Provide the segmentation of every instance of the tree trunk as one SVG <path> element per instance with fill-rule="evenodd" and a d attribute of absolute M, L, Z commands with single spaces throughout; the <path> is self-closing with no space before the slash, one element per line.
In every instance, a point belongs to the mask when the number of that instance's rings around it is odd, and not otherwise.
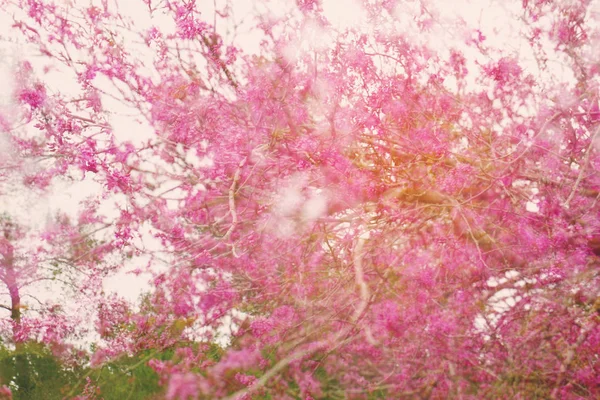
<path fill-rule="evenodd" d="M 18 337 L 21 323 L 21 301 L 20 290 L 14 264 L 14 248 L 5 237 L 2 244 L 0 242 L 0 247 L 2 255 L 1 272 L 0 278 L 6 286 L 8 290 L 11 302 L 11 318 L 13 322 L 13 340 L 15 344 L 15 356 L 14 360 L 16 369 L 16 376 L 14 376 L 14 380 L 18 387 L 18 392 L 23 398 L 27 398 L 27 394 L 33 389 L 34 384 L 31 378 L 31 370 L 25 347 L 22 339 Z"/>

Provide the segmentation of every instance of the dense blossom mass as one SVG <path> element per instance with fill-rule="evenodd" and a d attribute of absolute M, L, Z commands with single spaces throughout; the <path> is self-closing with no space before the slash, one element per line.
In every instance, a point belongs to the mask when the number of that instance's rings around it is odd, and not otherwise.
<path fill-rule="evenodd" d="M 466 12 L 485 3 L 465 0 L 460 11 L 436 0 L 362 0 L 348 3 L 356 10 L 353 21 L 334 21 L 346 2 L 328 0 L 256 1 L 133 0 L 129 1 L 0 0 L 0 20 L 11 26 L 4 33 L 5 48 L 20 46 L 5 62 L 12 78 L 0 107 L 0 197 L 39 196 L 73 184 L 93 187 L 74 212 L 57 211 L 43 224 L 30 224 L 7 206 L 0 219 L 0 398 L 153 399 L 365 399 L 600 398 L 600 2 L 589 0 L 509 0 L 493 3 L 513 37 Z M 130 273 L 150 283 L 136 303 L 103 289 L 104 280 Z M 52 365 L 53 375 L 47 378 L 42 365 Z"/>

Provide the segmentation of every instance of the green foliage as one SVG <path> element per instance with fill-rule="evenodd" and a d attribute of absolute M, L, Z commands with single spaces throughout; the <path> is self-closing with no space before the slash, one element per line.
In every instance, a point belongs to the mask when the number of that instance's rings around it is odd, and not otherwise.
<path fill-rule="evenodd" d="M 81 367 L 64 365 L 58 358 L 54 356 L 48 347 L 38 343 L 31 342 L 19 346 L 16 350 L 12 350 L 0 345 L 0 382 L 9 386 L 13 393 L 14 400 L 34 400 L 38 399 L 51 400 L 62 400 L 69 389 L 76 381 L 83 371 Z"/>
<path fill-rule="evenodd" d="M 161 391 L 157 375 L 147 364 L 147 360 L 143 357 L 128 357 L 113 363 L 108 364 L 91 374 L 92 379 L 100 389 L 101 396 L 106 400 L 113 399 L 140 400 L 147 399 L 153 395 Z"/>
<path fill-rule="evenodd" d="M 0 384 L 7 384 L 12 390 L 14 400 L 59 400 L 80 394 L 85 386 L 87 377 L 99 390 L 100 398 L 107 400 L 143 400 L 148 399 L 161 392 L 158 375 L 146 364 L 151 359 L 170 360 L 174 354 L 171 349 L 160 353 L 153 351 L 147 351 L 131 357 L 124 357 L 106 364 L 99 368 L 95 369 L 82 365 L 84 360 L 79 365 L 67 365 L 54 355 L 48 347 L 42 344 L 30 342 L 14 350 L 0 345 Z"/>
<path fill-rule="evenodd" d="M 206 352 L 207 357 L 216 362 L 220 361 L 221 358 L 225 351 L 219 345 L 212 343 L 209 346 L 209 348 Z"/>

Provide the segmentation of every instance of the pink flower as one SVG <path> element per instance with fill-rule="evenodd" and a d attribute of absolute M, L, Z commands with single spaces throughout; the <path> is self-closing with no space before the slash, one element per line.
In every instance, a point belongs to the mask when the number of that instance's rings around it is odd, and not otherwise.
<path fill-rule="evenodd" d="M 260 318 L 255 320 L 251 323 L 251 327 L 252 333 L 255 337 L 259 337 L 264 335 L 270 332 L 273 328 L 273 322 L 268 319 Z"/>
<path fill-rule="evenodd" d="M 304 12 L 312 11 L 313 10 L 318 7 L 320 1 L 316 0 L 297 0 L 297 4 L 300 10 Z"/>
<path fill-rule="evenodd" d="M 236 373 L 235 378 L 237 381 L 246 386 L 249 386 L 253 384 L 257 379 L 255 376 L 243 374 L 241 373 Z"/>
<path fill-rule="evenodd" d="M 150 45 L 151 42 L 162 37 L 162 36 L 161 32 L 155 27 L 151 27 L 146 33 L 145 40 L 147 45 Z"/>
<path fill-rule="evenodd" d="M 46 94 L 45 89 L 41 84 L 37 84 L 32 88 L 24 89 L 19 93 L 18 97 L 20 101 L 24 103 L 29 105 L 32 109 L 36 109 L 41 107 L 46 99 Z"/>
<path fill-rule="evenodd" d="M 172 375 L 169 381 L 166 396 L 166 400 L 182 400 L 197 399 L 199 394 L 198 377 L 191 373 L 177 373 Z"/>
<path fill-rule="evenodd" d="M 114 171 L 107 176 L 107 188 L 112 191 L 112 190 L 117 191 L 115 190 L 119 189 L 124 192 L 129 192 L 130 188 L 129 175 L 125 174 L 118 171 Z"/>
<path fill-rule="evenodd" d="M 8 387 L 4 385 L 2 386 L 0 386 L 0 400 L 12 400 L 12 392 L 9 387 Z"/>

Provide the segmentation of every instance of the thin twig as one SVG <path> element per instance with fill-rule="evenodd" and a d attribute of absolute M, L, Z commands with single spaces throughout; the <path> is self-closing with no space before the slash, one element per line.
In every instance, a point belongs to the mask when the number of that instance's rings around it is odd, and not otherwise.
<path fill-rule="evenodd" d="M 241 171 L 247 160 L 247 158 L 243 158 L 245 159 L 241 160 L 234 176 L 233 181 L 229 189 L 228 197 L 229 201 L 229 211 L 232 217 L 231 225 L 228 230 L 222 238 L 222 240 L 227 240 L 233 232 L 238 222 L 238 218 L 236 210 L 235 200 L 235 196 L 238 182 L 240 178 Z"/>
<path fill-rule="evenodd" d="M 600 124 L 591 138 L 591 140 L 586 152 L 583 165 L 580 165 L 580 170 L 576 181 L 572 190 L 564 204 L 564 208 L 569 208 L 569 205 L 578 189 L 581 182 L 586 169 L 589 163 L 591 152 L 594 142 L 596 138 L 600 132 Z"/>

